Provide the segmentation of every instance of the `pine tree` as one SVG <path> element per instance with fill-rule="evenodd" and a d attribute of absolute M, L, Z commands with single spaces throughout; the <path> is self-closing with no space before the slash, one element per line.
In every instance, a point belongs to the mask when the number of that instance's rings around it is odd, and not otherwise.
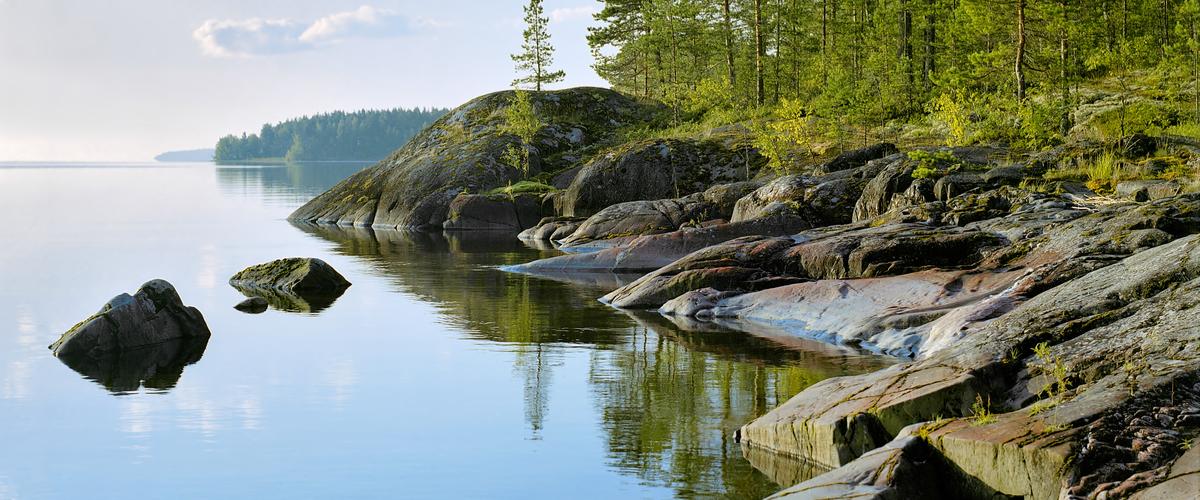
<path fill-rule="evenodd" d="M 561 81 L 565 78 L 565 73 L 561 70 L 553 71 L 549 68 L 553 65 L 553 48 L 550 44 L 550 37 L 547 27 L 549 20 L 544 14 L 541 0 L 530 0 L 529 5 L 524 8 L 526 28 L 523 33 L 522 52 L 511 56 L 516 65 L 517 72 L 527 74 L 512 81 L 515 88 L 527 84 L 533 86 L 534 90 L 541 91 L 544 85 Z"/>

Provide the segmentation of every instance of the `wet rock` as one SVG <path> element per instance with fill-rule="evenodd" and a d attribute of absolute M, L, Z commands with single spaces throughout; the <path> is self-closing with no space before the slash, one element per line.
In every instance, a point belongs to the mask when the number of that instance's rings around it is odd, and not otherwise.
<path fill-rule="evenodd" d="M 731 146 L 719 140 L 693 140 L 657 139 L 626 144 L 601 154 L 584 165 L 560 199 L 560 214 L 570 216 L 590 216 L 611 205 L 633 201 L 678 198 L 703 191 L 715 185 L 751 179 L 766 161 L 750 146 L 745 144 Z"/>
<path fill-rule="evenodd" d="M 265 298 L 259 297 L 250 297 L 240 302 L 234 306 L 235 309 L 252 314 L 264 313 L 268 308 L 269 303 Z"/>
<path fill-rule="evenodd" d="M 211 335 L 202 315 L 197 309 L 184 305 L 173 286 L 164 280 L 152 280 L 142 285 L 133 295 L 123 294 L 116 296 L 103 306 L 99 312 L 75 325 L 49 347 L 55 356 L 61 359 L 86 363 L 96 363 L 127 351 L 131 351 L 170 341 L 200 339 L 207 339 Z"/>
<path fill-rule="evenodd" d="M 517 139 L 503 131 L 504 110 L 511 100 L 512 91 L 499 92 L 479 97 L 448 113 L 383 161 L 350 177 L 296 210 L 289 218 L 298 222 L 414 229 L 441 228 L 449 213 L 450 205 L 461 192 L 481 193 L 544 171 L 567 170 L 579 159 L 579 153 L 610 137 L 619 127 L 648 120 L 658 109 L 613 91 L 599 88 L 577 88 L 532 93 L 535 109 L 545 124 L 528 149 L 531 155 L 531 169 L 526 173 L 499 160 L 507 148 L 518 143 Z"/>
<path fill-rule="evenodd" d="M 525 230 L 518 234 L 518 238 L 524 241 L 558 241 L 568 236 L 576 230 L 585 219 L 578 217 L 545 217 L 539 221 L 537 225 Z"/>
<path fill-rule="evenodd" d="M 499 194 L 487 195 L 477 194 L 473 195 L 459 194 L 450 204 L 447 218 L 441 226 L 446 230 L 490 230 L 519 231 L 534 227 L 542 218 L 541 196 L 536 194 L 525 194 L 509 195 Z"/>

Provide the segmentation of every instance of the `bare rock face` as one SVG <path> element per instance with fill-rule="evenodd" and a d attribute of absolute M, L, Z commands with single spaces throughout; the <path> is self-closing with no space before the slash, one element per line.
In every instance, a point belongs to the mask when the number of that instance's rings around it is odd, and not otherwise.
<path fill-rule="evenodd" d="M 258 297 L 264 299 L 272 306 L 280 310 L 296 312 L 318 312 L 330 306 L 351 285 L 343 276 L 322 260 L 313 258 L 285 258 L 249 267 L 232 276 L 228 283 L 248 297 Z"/>
<path fill-rule="evenodd" d="M 446 230 L 492 230 L 519 231 L 533 227 L 542 219 L 541 195 L 530 194 L 504 195 L 459 194 L 450 204 L 447 218 L 442 227 Z"/>
<path fill-rule="evenodd" d="M 747 144 L 730 144 L 714 139 L 696 140 L 660 139 L 626 144 L 601 154 L 584 165 L 558 201 L 560 214 L 570 216 L 590 216 L 609 206 L 624 202 L 678 198 L 703 191 L 715 185 L 752 179 L 766 160 Z"/>
<path fill-rule="evenodd" d="M 475 99 L 447 114 L 380 163 L 350 177 L 296 210 L 289 218 L 298 222 L 413 229 L 440 229 L 448 216 L 451 204 L 462 191 L 481 193 L 544 171 L 566 170 L 578 160 L 581 152 L 608 138 L 619 127 L 648 120 L 657 109 L 610 90 L 595 87 L 533 93 L 534 108 L 546 124 L 529 147 L 531 167 L 529 172 L 523 172 L 499 160 L 507 148 L 520 143 L 515 136 L 503 132 L 504 111 L 511 99 L 512 91 L 489 94 Z"/>
<path fill-rule="evenodd" d="M 49 347 L 56 356 L 65 361 L 94 362 L 113 358 L 125 353 L 172 341 L 191 340 L 207 340 L 211 335 L 202 315 L 197 309 L 184 305 L 173 286 L 164 280 L 152 280 L 142 285 L 133 295 L 123 294 L 116 296 L 102 307 L 100 311 L 71 328 Z"/>

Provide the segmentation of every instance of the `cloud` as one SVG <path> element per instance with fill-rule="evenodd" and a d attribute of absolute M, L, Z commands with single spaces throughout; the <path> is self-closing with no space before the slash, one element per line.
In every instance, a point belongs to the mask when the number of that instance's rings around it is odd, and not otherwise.
<path fill-rule="evenodd" d="M 594 14 L 598 12 L 594 6 L 579 6 L 578 7 L 560 8 L 553 9 L 550 13 L 550 21 L 556 23 L 569 22 L 584 19 L 591 19 Z"/>
<path fill-rule="evenodd" d="M 197 40 L 204 54 L 215 57 L 248 57 L 310 50 L 356 38 L 381 38 L 399 36 L 410 33 L 419 28 L 437 24 L 429 21 L 415 21 L 405 17 L 394 11 L 364 5 L 352 11 L 334 13 L 320 18 L 310 23 L 303 23 L 288 19 L 281 19 L 207 20 L 193 32 L 193 38 Z"/>

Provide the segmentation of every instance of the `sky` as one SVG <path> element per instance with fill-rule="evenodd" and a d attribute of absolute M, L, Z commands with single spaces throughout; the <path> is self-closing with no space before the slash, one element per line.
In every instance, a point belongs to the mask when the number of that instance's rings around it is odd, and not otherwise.
<path fill-rule="evenodd" d="M 327 111 L 401 107 L 454 107 L 478 95 L 510 87 L 515 74 L 509 55 L 520 49 L 523 0 L 0 0 L 0 161 L 140 161 L 165 151 L 211 147 L 221 135 L 255 132 L 265 123 Z M 584 37 L 599 3 L 593 0 L 545 0 L 557 67 L 566 71 L 567 79 L 556 87 L 607 86 L 591 68 L 592 58 Z"/>

